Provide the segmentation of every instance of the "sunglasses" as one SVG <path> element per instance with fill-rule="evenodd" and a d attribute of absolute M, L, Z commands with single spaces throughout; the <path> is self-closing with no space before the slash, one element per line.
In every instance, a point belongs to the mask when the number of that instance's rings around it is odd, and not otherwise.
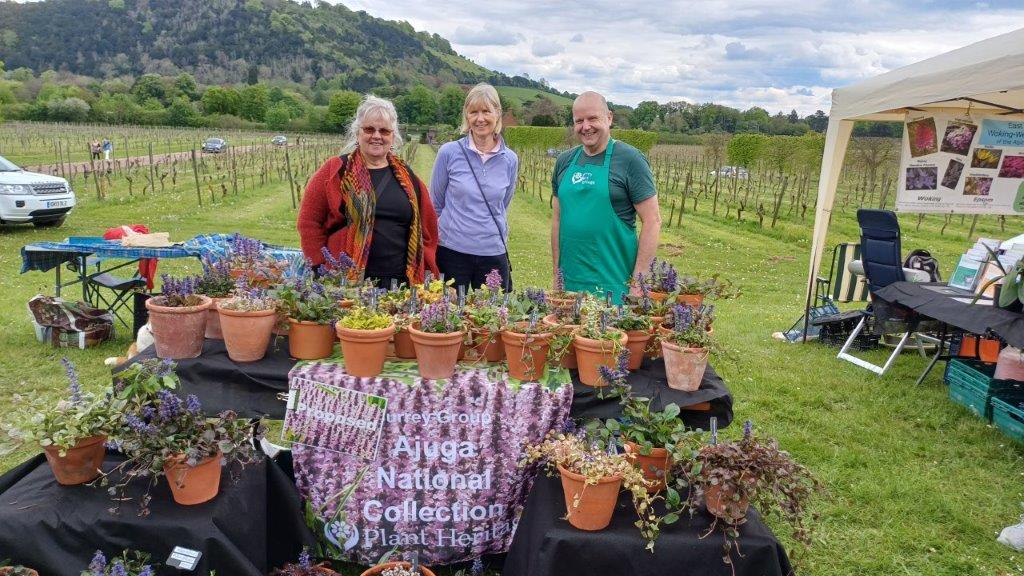
<path fill-rule="evenodd" d="M 379 133 L 383 137 L 387 137 L 393 134 L 393 130 L 386 128 L 378 128 L 367 126 L 361 128 L 363 134 L 371 136 L 375 133 Z"/>

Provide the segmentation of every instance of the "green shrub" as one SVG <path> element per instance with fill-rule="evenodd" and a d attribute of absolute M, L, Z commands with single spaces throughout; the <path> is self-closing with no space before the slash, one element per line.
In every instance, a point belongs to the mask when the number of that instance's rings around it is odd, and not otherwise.
<path fill-rule="evenodd" d="M 611 129 L 611 137 L 629 144 L 636 148 L 646 156 L 658 141 L 658 133 L 649 131 L 633 129 Z"/>

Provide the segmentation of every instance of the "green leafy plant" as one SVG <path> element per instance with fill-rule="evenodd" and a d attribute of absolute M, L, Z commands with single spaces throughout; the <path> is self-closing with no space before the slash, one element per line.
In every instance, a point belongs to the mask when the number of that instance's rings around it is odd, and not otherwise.
<path fill-rule="evenodd" d="M 199 281 L 199 277 L 193 277 L 175 278 L 165 274 L 161 275 L 162 281 L 162 295 L 153 297 L 153 303 L 161 306 L 176 307 L 184 307 L 200 305 L 203 301 L 202 297 L 197 291 L 197 286 Z"/>
<path fill-rule="evenodd" d="M 4 438 L 0 439 L 0 454 L 7 454 L 26 443 L 36 443 L 44 447 L 52 446 L 58 448 L 60 456 L 66 456 L 67 450 L 73 447 L 82 439 L 100 435 L 110 435 L 119 427 L 125 402 L 119 399 L 110 397 L 100 397 L 82 390 L 77 371 L 69 359 L 63 358 L 62 362 L 66 370 L 69 382 L 67 397 L 55 403 L 43 398 L 14 395 L 12 405 L 18 408 L 8 412 L 12 420 L 3 423 L 2 428 L 5 432 Z"/>
<path fill-rule="evenodd" d="M 278 302 L 278 308 L 290 318 L 299 321 L 313 322 L 325 325 L 337 320 L 339 313 L 339 308 L 335 299 L 328 294 L 324 285 L 318 282 L 303 279 L 285 285 L 276 291 L 275 295 Z"/>
<path fill-rule="evenodd" d="M 445 299 L 425 305 L 419 316 L 420 326 L 420 331 L 431 333 L 447 333 L 458 332 L 463 329 L 463 321 L 458 312 L 457 308 Z"/>
<path fill-rule="evenodd" d="M 726 280 L 722 281 L 718 280 L 720 275 L 716 274 L 702 281 L 696 277 L 687 275 L 679 278 L 678 285 L 678 293 L 688 295 L 702 295 L 706 297 L 718 299 L 728 299 L 738 297 L 740 293 L 739 289 L 734 287 L 731 281 Z"/>
<path fill-rule="evenodd" d="M 251 312 L 272 310 L 277 308 L 278 303 L 276 299 L 272 297 L 266 289 L 250 286 L 244 276 L 236 280 L 235 297 L 220 303 L 220 308 L 237 311 Z"/>
<path fill-rule="evenodd" d="M 667 334 L 661 333 L 660 338 L 680 346 L 691 348 L 703 348 L 713 351 L 721 350 L 708 328 L 713 320 L 713 308 L 706 306 L 696 308 L 686 305 L 674 305 L 671 316 L 666 318 L 666 323 L 671 322 L 672 329 Z"/>
<path fill-rule="evenodd" d="M 9 559 L 0 559 L 0 575 L 7 576 L 38 576 L 38 572 L 22 565 L 11 565 Z"/>
<path fill-rule="evenodd" d="M 207 256 L 202 257 L 203 274 L 198 279 L 195 289 L 197 293 L 216 298 L 227 298 L 235 288 L 235 282 L 231 275 L 229 262 L 224 258 L 213 260 Z"/>
<path fill-rule="evenodd" d="M 378 330 L 386 328 L 392 324 L 392 318 L 387 313 L 379 312 L 367 307 L 360 306 L 352 309 L 340 319 L 338 323 L 341 327 L 357 330 Z"/>
<path fill-rule="evenodd" d="M 636 313 L 635 311 L 624 307 L 621 312 L 613 317 L 612 326 L 624 331 L 633 331 L 640 330 L 649 331 L 652 327 L 652 322 L 649 316 Z"/>
<path fill-rule="evenodd" d="M 150 561 L 151 555 L 140 551 L 128 550 L 123 550 L 120 556 L 112 558 L 109 562 L 101 550 L 97 550 L 86 570 L 82 572 L 80 576 L 156 576 L 155 568 L 159 567 L 159 563 L 155 564 Z"/>

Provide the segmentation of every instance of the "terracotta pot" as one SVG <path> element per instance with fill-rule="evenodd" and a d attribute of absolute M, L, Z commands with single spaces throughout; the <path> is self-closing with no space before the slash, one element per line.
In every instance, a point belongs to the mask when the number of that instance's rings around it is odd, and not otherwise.
<path fill-rule="evenodd" d="M 222 330 L 221 330 L 219 314 L 217 309 L 220 302 L 230 299 L 229 297 L 211 297 L 212 302 L 211 306 L 207 309 L 207 318 L 204 337 L 208 339 L 223 340 Z"/>
<path fill-rule="evenodd" d="M 499 333 L 494 335 L 490 330 L 473 328 L 472 333 L 473 349 L 478 359 L 482 358 L 487 362 L 500 362 L 504 360 L 505 356 L 505 349 Z"/>
<path fill-rule="evenodd" d="M 65 456 L 59 456 L 60 449 L 54 446 L 44 446 L 45 456 L 58 483 L 62 485 L 77 485 L 92 481 L 100 475 L 100 469 L 104 460 L 107 435 L 99 435 L 80 439 L 73 448 L 68 449 Z"/>
<path fill-rule="evenodd" d="M 330 324 L 320 324 L 309 321 L 300 321 L 289 318 L 290 327 L 289 332 L 289 353 L 292 358 L 303 360 L 310 360 L 326 358 L 332 355 L 334 350 L 335 332 Z"/>
<path fill-rule="evenodd" d="M 337 333 L 341 343 L 342 355 L 344 359 L 346 372 L 351 376 L 364 377 L 376 377 L 382 372 L 388 342 L 395 332 L 395 327 L 393 323 L 386 328 L 373 330 L 363 330 L 347 328 L 337 325 Z"/>
<path fill-rule="evenodd" d="M 645 356 L 645 351 L 652 337 L 652 333 L 648 330 L 630 330 L 626 331 L 627 339 L 627 347 L 630 353 L 629 356 L 628 369 L 632 371 L 640 367 Z"/>
<path fill-rule="evenodd" d="M 618 338 L 614 340 L 602 340 L 586 338 L 578 334 L 574 335 L 574 344 L 576 351 L 577 362 L 579 366 L 579 376 L 581 383 L 589 386 L 600 387 L 612 384 L 602 378 L 599 371 L 599 366 L 615 367 L 617 363 L 617 351 L 625 347 L 628 341 L 627 335 L 623 331 L 615 329 L 608 330 L 618 334 Z"/>
<path fill-rule="evenodd" d="M 23 574 L 29 576 L 39 576 L 39 572 L 33 569 L 21 566 L 21 570 L 18 574 Z M 6 576 L 14 573 L 15 567 L 8 567 L 0 567 L 0 576 Z"/>
<path fill-rule="evenodd" d="M 717 485 L 710 485 L 705 488 L 705 504 L 709 513 L 722 519 L 735 521 L 745 517 L 749 506 L 749 499 L 745 496 L 737 500 L 733 500 L 736 490 L 733 486 L 724 487 Z M 753 479 L 747 479 L 748 484 L 754 485 Z"/>
<path fill-rule="evenodd" d="M 652 359 L 661 357 L 661 348 L 654 340 L 650 340 L 649 345 L 645 348 L 644 357 L 647 358 Z M 665 316 L 649 316 L 652 326 L 650 332 L 652 336 L 656 334 L 660 325 L 665 321 Z"/>
<path fill-rule="evenodd" d="M 343 299 L 338 302 L 340 307 L 343 309 L 349 309 L 353 307 L 355 301 L 352 299 Z"/>
<path fill-rule="evenodd" d="M 145 304 L 148 312 L 158 358 L 171 359 L 195 358 L 201 355 L 206 327 L 207 311 L 212 305 L 212 299 L 201 295 L 202 303 L 195 306 L 176 307 L 162 306 L 154 302 L 159 298 L 149 298 Z"/>
<path fill-rule="evenodd" d="M 550 314 L 541 319 L 545 325 L 550 326 L 554 329 L 555 333 L 562 334 L 570 333 L 579 328 L 578 324 L 561 324 L 555 314 Z M 570 369 L 577 369 L 578 365 L 576 355 L 576 351 L 574 343 L 570 343 L 563 354 L 560 359 L 560 367 Z"/>
<path fill-rule="evenodd" d="M 699 308 L 702 304 L 705 298 L 705 294 L 680 294 L 676 296 L 676 304 L 681 304 L 688 305 L 694 308 Z"/>
<path fill-rule="evenodd" d="M 572 311 L 575 304 L 575 294 L 570 292 L 564 297 L 553 296 L 549 293 L 546 297 L 546 300 L 551 310 L 556 314 Z"/>
<path fill-rule="evenodd" d="M 507 330 L 503 330 L 501 334 L 505 349 L 509 373 L 511 377 L 526 381 L 536 381 L 546 373 L 546 363 L 552 334 L 548 332 L 536 334 L 528 334 Z"/>
<path fill-rule="evenodd" d="M 389 562 L 372 567 L 362 572 L 360 576 L 378 576 L 386 570 L 391 568 L 402 567 L 407 569 L 411 568 L 411 563 L 402 561 L 397 561 L 395 562 Z M 428 568 L 421 565 L 420 570 L 422 576 L 435 576 L 435 574 Z"/>
<path fill-rule="evenodd" d="M 622 483 L 622 478 L 618 476 L 611 476 L 600 479 L 596 485 L 586 485 L 583 476 L 570 471 L 559 465 L 558 469 L 560 474 L 567 511 L 567 518 L 571 525 L 581 530 L 594 531 L 602 530 L 609 525 L 617 502 Z"/>
<path fill-rule="evenodd" d="M 443 379 L 450 378 L 454 373 L 464 335 L 463 331 L 441 334 L 429 333 L 419 330 L 417 326 L 408 327 L 415 349 L 419 373 L 422 378 L 435 379 Z"/>
<path fill-rule="evenodd" d="M 397 329 L 393 337 L 395 356 L 401 359 L 415 359 L 416 355 L 415 348 L 408 328 Z"/>
<path fill-rule="evenodd" d="M 238 311 L 223 308 L 223 303 L 218 309 L 220 314 L 221 326 L 228 355 L 230 359 L 236 362 L 250 362 L 262 359 L 266 352 L 277 317 L 275 309 L 259 311 Z"/>
<path fill-rule="evenodd" d="M 668 450 L 662 447 L 653 447 L 649 455 L 640 454 L 641 447 L 635 443 L 626 440 L 624 447 L 628 456 L 644 475 L 648 493 L 658 493 L 666 487 L 667 479 L 667 472 L 670 467 L 670 456 Z"/>
<path fill-rule="evenodd" d="M 708 351 L 704 348 L 685 348 L 667 341 L 662 341 L 662 348 L 668 385 L 672 389 L 691 392 L 699 389 L 707 365 Z"/>
<path fill-rule="evenodd" d="M 203 503 L 213 499 L 218 494 L 221 476 L 221 462 L 223 455 L 219 452 L 217 455 L 204 459 L 195 466 L 185 464 L 185 456 L 180 456 L 164 464 L 164 472 L 169 483 L 174 501 L 183 505 L 193 505 Z"/>
<path fill-rule="evenodd" d="M 665 292 L 649 291 L 649 296 L 652 301 L 661 303 L 667 299 L 669 294 Z"/>
<path fill-rule="evenodd" d="M 1024 354 L 1021 349 L 1010 346 L 1006 346 L 999 355 L 993 379 L 1024 381 Z"/>

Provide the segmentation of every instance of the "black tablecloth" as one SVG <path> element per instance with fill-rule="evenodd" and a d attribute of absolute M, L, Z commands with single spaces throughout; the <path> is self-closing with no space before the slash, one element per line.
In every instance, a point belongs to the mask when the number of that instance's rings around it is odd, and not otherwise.
<path fill-rule="evenodd" d="M 126 548 L 150 553 L 154 562 L 164 563 L 175 545 L 203 552 L 196 574 L 207 575 L 211 569 L 222 575 L 241 576 L 266 574 L 269 568 L 297 558 L 306 533 L 299 497 L 293 483 L 273 461 L 265 460 L 247 467 L 239 473 L 237 483 L 226 468 L 222 476 L 220 492 L 213 501 L 193 506 L 181 506 L 172 501 L 167 483 L 163 478 L 151 493 L 150 514 L 144 518 L 138 515 L 138 498 L 144 483 L 137 482 L 128 489 L 134 500 L 123 503 L 117 515 L 108 511 L 114 503 L 103 488 L 58 485 L 44 457 L 40 454 L 0 477 L 0 557 L 34 568 L 46 576 L 77 576 L 85 569 L 96 550 L 102 550 L 108 558 Z M 119 458 L 109 454 L 103 469 L 109 470 Z M 165 567 L 159 574 L 182 574 L 178 570 Z"/>
<path fill-rule="evenodd" d="M 636 513 L 627 493 L 622 493 L 610 526 L 599 532 L 585 532 L 572 527 L 565 519 L 566 508 L 559 478 L 541 476 L 535 481 L 503 568 L 502 576 L 580 576 L 597 574 L 643 576 L 674 576 L 678 575 L 731 576 L 732 572 L 722 561 L 723 539 L 720 533 L 713 533 L 702 539 L 711 524 L 710 518 L 703 510 L 692 517 L 684 517 L 674 524 L 663 528 L 653 554 L 645 549 L 645 543 L 634 524 Z M 746 524 L 740 528 L 740 549 L 743 556 L 733 553 L 737 576 L 755 576 L 790 575 L 792 569 L 785 551 L 752 508 Z"/>
<path fill-rule="evenodd" d="M 895 282 L 875 293 L 876 297 L 886 302 L 909 308 L 920 314 L 975 334 L 983 334 L 990 329 L 1012 346 L 1024 349 L 1024 318 L 1021 314 L 998 308 L 990 304 L 972 304 L 954 299 L 971 297 L 945 293 L 941 290 L 945 284 Z"/>
<path fill-rule="evenodd" d="M 297 361 L 288 356 L 288 337 L 276 337 L 270 341 L 265 358 L 257 362 L 237 363 L 228 358 L 223 340 L 206 340 L 200 358 L 177 360 L 177 374 L 181 379 L 181 394 L 194 394 L 201 400 L 204 410 L 211 415 L 230 408 L 245 417 L 267 416 L 273 419 L 284 419 L 285 401 L 277 396 L 288 389 L 287 375 Z M 710 416 L 716 416 L 720 427 L 726 427 L 732 420 L 732 398 L 725 384 L 712 367 L 708 366 L 699 390 L 691 393 L 668 389 L 663 360 L 649 360 L 629 375 L 629 382 L 635 395 L 650 398 L 656 411 L 672 402 L 682 407 L 710 402 L 710 411 L 683 410 L 681 417 L 688 426 L 708 429 Z M 621 406 L 617 397 L 600 397 L 608 391 L 580 384 L 577 372 L 573 369 L 574 397 L 571 415 L 575 418 L 613 418 L 621 414 Z M 131 363 L 156 356 L 155 347 L 151 346 L 132 359 Z"/>

